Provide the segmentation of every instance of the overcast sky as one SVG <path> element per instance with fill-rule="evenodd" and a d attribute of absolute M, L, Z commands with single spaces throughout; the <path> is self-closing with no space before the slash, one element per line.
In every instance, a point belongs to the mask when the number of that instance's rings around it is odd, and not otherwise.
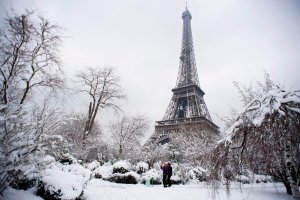
<path fill-rule="evenodd" d="M 162 119 L 172 95 L 171 89 L 175 86 L 179 64 L 182 30 L 182 22 L 181 15 L 185 8 L 185 0 L 153 0 L 149 1 L 133 0 L 89 0 L 85 1 L 75 0 L 1 0 L 0 7 L 1 16 L 12 8 L 16 11 L 31 9 L 57 23 L 65 29 L 64 33 L 65 37 L 61 51 L 64 71 L 70 78 L 79 70 L 86 66 L 115 66 L 121 78 L 121 82 L 128 99 L 123 105 L 123 110 L 129 114 L 141 113 L 147 115 L 152 126 L 151 133 L 154 129 L 154 122 Z M 214 122 L 219 126 L 223 127 L 222 123 L 214 114 L 227 115 L 231 106 L 241 108 L 237 91 L 231 81 L 237 81 L 247 84 L 263 79 L 264 70 L 270 73 L 271 77 L 288 88 L 300 89 L 300 0 L 188 0 L 188 7 L 192 15 L 192 30 L 197 67 L 202 90 L 206 93 L 204 98 Z M 73 98 L 68 104 L 75 109 L 85 111 L 88 104 L 83 98 Z M 108 112 L 101 112 L 102 116 L 109 116 Z"/>

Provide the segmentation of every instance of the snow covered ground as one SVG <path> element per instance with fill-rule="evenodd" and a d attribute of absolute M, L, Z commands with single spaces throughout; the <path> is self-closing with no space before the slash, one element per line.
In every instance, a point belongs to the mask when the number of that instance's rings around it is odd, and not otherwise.
<path fill-rule="evenodd" d="M 88 183 L 84 192 L 83 199 L 88 200 L 161 200 L 165 199 L 180 200 L 207 200 L 212 199 L 211 194 L 211 190 L 202 184 L 174 185 L 169 188 L 163 188 L 162 185 L 156 185 L 152 187 L 147 187 L 141 184 L 134 185 L 124 184 L 118 184 L 105 181 L 98 179 L 91 179 Z M 234 186 L 229 197 L 227 195 L 225 189 L 220 189 L 216 199 L 225 200 L 292 200 L 291 196 L 286 195 L 285 190 L 282 184 L 277 184 L 275 188 L 274 184 L 269 183 L 267 184 L 244 184 L 242 190 L 238 185 Z M 42 200 L 42 198 L 34 196 L 33 189 L 27 191 L 15 190 L 9 187 L 5 192 L 3 197 L 0 197 L 1 200 Z"/>
<path fill-rule="evenodd" d="M 25 191 L 23 190 L 16 190 L 12 188 L 8 187 L 4 192 L 3 196 L 0 196 L 0 199 L 3 200 L 43 200 L 43 198 L 36 196 L 35 193 L 36 192 L 34 188 Z"/>

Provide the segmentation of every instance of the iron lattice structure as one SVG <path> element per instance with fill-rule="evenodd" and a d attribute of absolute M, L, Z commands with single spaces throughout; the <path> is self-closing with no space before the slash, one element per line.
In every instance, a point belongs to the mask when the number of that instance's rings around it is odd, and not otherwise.
<path fill-rule="evenodd" d="M 182 14 L 183 24 L 182 42 L 180 58 L 180 62 L 178 74 L 175 88 L 172 89 L 173 95 L 169 104 L 166 112 L 162 120 L 156 122 L 155 128 L 155 132 L 146 143 L 145 146 L 162 144 L 170 141 L 170 135 L 179 131 L 183 126 L 185 130 L 190 129 L 205 131 L 212 135 L 217 135 L 219 131 L 217 126 L 212 121 L 203 97 L 205 94 L 200 87 L 196 64 L 193 43 L 191 24 L 192 15 L 187 8 Z"/>

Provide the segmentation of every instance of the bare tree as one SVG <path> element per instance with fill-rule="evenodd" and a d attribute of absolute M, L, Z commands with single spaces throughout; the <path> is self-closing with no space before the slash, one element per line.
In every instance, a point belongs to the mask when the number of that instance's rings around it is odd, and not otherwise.
<path fill-rule="evenodd" d="M 51 88 L 54 92 L 58 88 L 62 88 L 64 83 L 62 77 L 61 79 L 62 72 L 60 68 L 60 62 L 58 54 L 58 48 L 61 42 L 61 37 L 59 33 L 60 28 L 58 26 L 51 23 L 43 17 L 35 18 L 32 12 L 27 11 L 25 14 L 12 16 L 8 16 L 5 20 L 5 26 L 0 31 L 0 66 L 0 100 L 2 104 L 8 104 L 9 102 L 16 101 L 22 105 L 34 88 L 41 87 Z"/>
<path fill-rule="evenodd" d="M 90 96 L 91 100 L 89 107 L 87 120 L 85 125 L 83 139 L 83 144 L 87 137 L 90 133 L 93 127 L 95 119 L 100 108 L 107 108 L 109 107 L 118 110 L 120 109 L 116 102 L 117 101 L 125 98 L 125 96 L 123 95 L 121 87 L 119 83 L 121 79 L 114 73 L 114 69 L 110 67 L 102 68 L 87 67 L 84 71 L 79 72 L 76 76 L 78 81 L 82 85 L 78 92 L 83 92 L 88 94 Z"/>
<path fill-rule="evenodd" d="M 137 115 L 137 116 L 129 117 L 122 117 L 121 120 L 111 124 L 110 127 L 110 132 L 112 133 L 112 137 L 115 145 L 117 145 L 118 153 L 118 158 L 124 157 L 126 153 L 126 155 L 127 155 L 140 148 L 141 144 L 140 145 L 140 140 L 143 135 L 148 127 L 148 123 L 144 116 Z"/>

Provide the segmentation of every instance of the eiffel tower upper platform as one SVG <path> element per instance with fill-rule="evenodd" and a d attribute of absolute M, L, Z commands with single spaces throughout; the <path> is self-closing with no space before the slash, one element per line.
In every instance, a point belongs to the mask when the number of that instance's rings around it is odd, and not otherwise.
<path fill-rule="evenodd" d="M 194 51 L 192 35 L 191 24 L 192 15 L 187 8 L 182 14 L 183 24 L 182 42 L 180 58 L 180 63 L 175 89 L 172 89 L 173 95 L 167 109 L 166 113 L 161 121 L 156 121 L 155 132 L 148 140 L 144 146 L 155 146 L 161 144 L 168 143 L 171 139 L 171 134 L 176 134 L 177 131 L 183 130 L 204 131 L 213 137 L 219 134 L 219 128 L 213 123 L 203 97 L 205 93 L 203 91 L 200 87 L 197 70 Z"/>

